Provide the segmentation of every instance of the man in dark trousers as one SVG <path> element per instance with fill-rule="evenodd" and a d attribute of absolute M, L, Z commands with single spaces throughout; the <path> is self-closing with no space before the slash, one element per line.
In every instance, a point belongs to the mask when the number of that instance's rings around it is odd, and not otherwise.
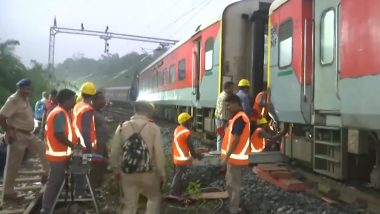
<path fill-rule="evenodd" d="M 177 197 L 181 197 L 185 186 L 186 186 L 186 176 L 188 168 L 192 163 L 193 158 L 201 159 L 201 155 L 196 153 L 193 146 L 193 142 L 190 131 L 192 122 L 192 117 L 186 112 L 182 112 L 178 117 L 178 122 L 179 124 L 175 130 L 172 145 L 172 151 L 173 161 L 175 173 L 173 178 L 171 190 L 171 195 Z"/>
<path fill-rule="evenodd" d="M 53 204 L 56 198 L 60 188 L 65 178 L 65 171 L 77 140 L 70 116 L 70 112 L 75 103 L 75 92 L 68 89 L 64 89 L 59 91 L 57 98 L 58 100 L 58 105 L 49 114 L 46 121 L 45 137 L 46 147 L 46 157 L 49 162 L 49 167 L 50 171 L 46 188 L 43 196 L 41 214 L 45 214 L 50 213 Z"/>

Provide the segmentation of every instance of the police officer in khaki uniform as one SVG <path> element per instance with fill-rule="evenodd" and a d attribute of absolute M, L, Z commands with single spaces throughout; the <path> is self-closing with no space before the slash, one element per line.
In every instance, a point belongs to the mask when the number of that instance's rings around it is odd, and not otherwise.
<path fill-rule="evenodd" d="M 160 214 L 161 194 L 160 189 L 166 181 L 165 163 L 166 163 L 160 128 L 152 121 L 150 119 L 154 111 L 154 107 L 146 102 L 139 101 L 135 103 L 135 114 L 129 121 L 125 121 L 122 125 L 118 127 L 111 145 L 110 164 L 114 172 L 115 177 L 121 177 L 121 183 L 124 195 L 124 208 L 122 212 L 124 214 L 136 214 L 138 207 L 138 201 L 140 193 L 147 198 L 146 214 Z M 122 172 L 121 170 L 123 158 L 123 147 L 125 140 L 129 138 L 135 131 L 139 131 L 148 148 L 151 162 L 153 168 L 152 172 L 136 173 L 127 174 Z"/>
<path fill-rule="evenodd" d="M 32 132 L 34 128 L 33 111 L 30 105 L 28 98 L 31 93 L 31 80 L 27 79 L 23 79 L 16 83 L 18 90 L 8 98 L 6 102 L 0 111 L 0 125 L 6 133 L 6 139 L 9 144 L 8 147 L 6 164 L 5 169 L 4 182 L 3 200 L 17 201 L 21 199 L 17 194 L 14 189 L 15 178 L 19 169 L 26 149 L 31 152 L 39 155 L 42 161 L 43 168 L 47 175 L 48 167 L 45 157 L 45 150 L 43 142 L 33 135 Z M 46 180 L 46 175 L 44 175 L 42 180 Z"/>

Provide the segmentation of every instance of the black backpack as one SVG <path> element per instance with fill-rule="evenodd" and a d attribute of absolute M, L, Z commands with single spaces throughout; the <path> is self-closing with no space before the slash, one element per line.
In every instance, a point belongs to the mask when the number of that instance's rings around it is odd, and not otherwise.
<path fill-rule="evenodd" d="M 143 173 L 152 171 L 151 161 L 148 148 L 144 140 L 140 134 L 142 130 L 143 130 L 147 123 L 143 125 L 143 126 L 139 132 L 136 132 L 132 122 L 129 122 L 134 132 L 128 139 L 122 139 L 124 142 L 122 149 L 123 154 L 122 159 L 122 165 L 121 167 L 123 172 L 127 174 L 138 173 Z"/>

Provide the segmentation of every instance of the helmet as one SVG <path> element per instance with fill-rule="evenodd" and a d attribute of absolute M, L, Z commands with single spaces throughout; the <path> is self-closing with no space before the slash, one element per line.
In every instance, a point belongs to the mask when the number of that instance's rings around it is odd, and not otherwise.
<path fill-rule="evenodd" d="M 81 93 L 89 95 L 95 95 L 96 93 L 96 88 L 94 84 L 95 83 L 89 82 L 85 82 L 81 87 L 80 89 Z"/>
<path fill-rule="evenodd" d="M 265 117 L 261 118 L 261 119 L 256 121 L 256 124 L 259 125 L 267 124 L 268 122 L 266 118 Z"/>
<path fill-rule="evenodd" d="M 154 103 L 151 102 L 149 103 L 153 110 L 153 112 L 156 108 Z"/>
<path fill-rule="evenodd" d="M 186 112 L 181 113 L 178 117 L 178 123 L 181 124 L 185 123 L 187 121 L 192 118 L 192 116 Z"/>
<path fill-rule="evenodd" d="M 83 99 L 83 98 L 80 94 L 78 97 L 77 95 L 76 102 L 77 103 L 78 103 L 82 101 Z"/>
<path fill-rule="evenodd" d="M 249 87 L 250 86 L 250 82 L 246 79 L 241 79 L 238 84 L 238 87 Z"/>

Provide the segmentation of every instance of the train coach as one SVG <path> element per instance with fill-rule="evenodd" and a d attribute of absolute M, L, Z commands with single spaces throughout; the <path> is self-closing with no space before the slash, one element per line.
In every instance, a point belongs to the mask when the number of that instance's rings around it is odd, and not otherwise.
<path fill-rule="evenodd" d="M 122 104 L 121 105 L 125 104 L 125 102 L 129 100 L 129 96 L 131 87 L 129 86 L 122 86 L 120 87 L 111 87 L 103 89 L 102 89 L 106 98 L 109 103 L 118 105 Z"/>
<path fill-rule="evenodd" d="M 380 32 L 380 1 L 374 0 L 368 0 L 359 2 L 350 0 L 277 0 L 272 3 L 269 13 L 269 19 L 268 52 L 269 56 L 268 77 L 268 89 L 270 93 L 270 102 L 275 110 L 273 114 L 277 121 L 293 124 L 289 134 L 285 139 L 285 151 L 288 156 L 306 163 L 316 172 L 338 179 L 346 179 L 359 178 L 370 181 L 375 186 L 380 187 L 380 145 L 378 133 L 380 126 L 380 100 L 377 93 L 380 89 L 380 62 L 377 58 Z"/>
<path fill-rule="evenodd" d="M 252 97 L 262 90 L 267 89 L 269 96 L 268 101 L 272 116 L 277 122 L 291 124 L 289 132 L 283 139 L 285 155 L 309 167 L 318 173 L 340 180 L 355 179 L 370 181 L 373 186 L 380 187 L 380 101 L 377 94 L 380 89 L 380 62 L 377 57 L 380 33 L 380 0 L 368 0 L 360 2 L 349 0 L 276 0 L 272 1 L 244 0 L 231 4 L 225 8 L 220 18 L 208 25 L 200 25 L 192 36 L 172 49 L 141 72 L 132 87 L 138 94 L 138 99 L 155 102 L 161 115 L 168 119 L 174 119 L 178 113 L 184 110 L 191 111 L 195 117 L 196 129 L 202 131 L 214 131 L 213 114 L 217 97 L 224 82 L 231 81 L 237 82 L 242 78 L 250 79 L 252 86 L 250 93 Z"/>
<path fill-rule="evenodd" d="M 176 118 L 177 112 L 186 111 L 191 112 L 194 117 L 197 131 L 214 132 L 213 114 L 217 98 L 222 89 L 223 83 L 227 81 L 237 82 L 242 78 L 250 79 L 253 86 L 252 96 L 265 88 L 264 61 L 265 29 L 267 24 L 268 12 L 271 1 L 265 0 L 246 0 L 234 3 L 226 7 L 221 16 L 207 24 L 201 25 L 196 28 L 194 34 L 188 39 L 177 45 L 138 74 L 138 83 L 134 82 L 134 90 L 138 88 L 138 100 L 154 102 L 160 115 L 168 119 Z"/>

